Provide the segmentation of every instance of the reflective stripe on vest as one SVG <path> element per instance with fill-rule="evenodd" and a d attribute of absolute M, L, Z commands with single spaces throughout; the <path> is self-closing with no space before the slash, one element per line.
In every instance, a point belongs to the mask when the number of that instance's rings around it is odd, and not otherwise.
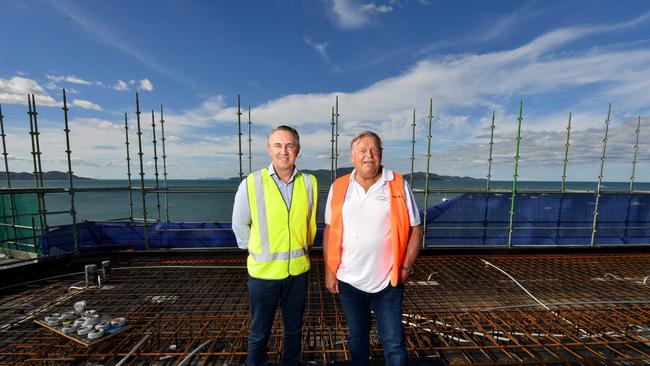
<path fill-rule="evenodd" d="M 266 212 L 266 202 L 264 192 L 263 175 L 263 170 L 252 173 L 255 191 L 255 200 L 257 207 L 257 213 L 258 227 L 260 238 L 260 245 L 261 253 L 256 253 L 249 249 L 249 253 L 256 262 L 265 263 L 271 262 L 277 260 L 287 260 L 301 257 L 307 255 L 309 250 L 309 244 L 306 237 L 302 248 L 291 250 L 287 252 L 270 252 L 271 243 L 268 228 L 268 224 Z M 308 217 L 307 226 L 311 221 L 313 206 L 313 195 L 311 194 L 313 185 L 311 179 L 301 174 L 294 177 L 294 191 L 296 188 L 296 183 L 298 179 L 304 182 L 308 198 Z M 290 210 L 288 210 L 288 215 L 290 219 Z M 291 235 L 288 239 L 291 240 Z"/>

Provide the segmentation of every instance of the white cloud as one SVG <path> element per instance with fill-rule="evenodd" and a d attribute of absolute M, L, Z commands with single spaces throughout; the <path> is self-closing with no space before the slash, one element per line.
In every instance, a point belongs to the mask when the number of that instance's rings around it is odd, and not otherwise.
<path fill-rule="evenodd" d="M 378 5 L 374 3 L 368 3 L 360 6 L 360 10 L 363 12 L 368 13 L 372 15 L 389 13 L 393 11 L 393 7 L 386 5 Z"/>
<path fill-rule="evenodd" d="M 75 107 L 79 107 L 84 109 L 88 109 L 97 111 L 101 111 L 103 110 L 101 106 L 90 101 L 80 99 L 76 99 L 72 101 L 71 106 Z"/>
<path fill-rule="evenodd" d="M 145 91 L 149 92 L 153 91 L 154 88 L 153 85 L 149 79 L 141 79 L 139 83 L 139 89 Z"/>
<path fill-rule="evenodd" d="M 59 83 L 63 81 L 70 83 L 76 84 L 87 85 L 95 84 L 95 82 L 91 82 L 75 76 L 74 75 L 64 76 L 57 76 L 49 75 L 48 74 L 47 79 L 52 81 L 56 83 Z"/>
<path fill-rule="evenodd" d="M 27 94 L 35 94 L 35 99 L 37 104 L 47 106 L 56 106 L 57 104 L 56 100 L 47 94 L 47 92 L 34 80 L 19 76 L 15 76 L 9 79 L 4 79 L 0 78 L 0 103 L 9 104 L 26 104 Z"/>
<path fill-rule="evenodd" d="M 385 4 L 379 5 L 372 2 L 364 4 L 357 0 L 325 0 L 330 7 L 331 16 L 336 26 L 342 29 L 349 30 L 359 29 L 369 24 L 371 17 L 389 13 L 393 11 L 393 7 Z"/>
<path fill-rule="evenodd" d="M 112 88 L 118 91 L 126 91 L 129 89 L 128 86 L 127 82 L 126 82 L 122 80 L 118 80 L 116 84 Z"/>
<path fill-rule="evenodd" d="M 310 38 L 305 36 L 304 39 L 305 43 L 311 47 L 324 58 L 324 59 L 329 60 L 329 58 L 326 52 L 326 47 L 327 49 L 328 43 L 326 42 L 320 42 L 322 43 L 313 42 Z"/>

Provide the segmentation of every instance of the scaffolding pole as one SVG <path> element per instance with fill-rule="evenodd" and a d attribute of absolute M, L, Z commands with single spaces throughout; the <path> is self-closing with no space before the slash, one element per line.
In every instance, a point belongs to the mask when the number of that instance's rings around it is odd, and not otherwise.
<path fill-rule="evenodd" d="M 639 142 L 640 126 L 641 118 L 639 115 L 637 121 L 637 126 L 635 132 L 636 138 L 635 143 L 633 147 L 634 152 L 633 154 L 632 171 L 630 181 L 629 192 L 633 194 L 634 187 L 636 168 L 637 162 L 637 158 Z"/>
<path fill-rule="evenodd" d="M 338 95 L 336 96 L 335 113 L 335 150 L 334 171 L 334 178 L 336 179 L 338 175 L 338 159 L 339 155 L 338 150 L 339 128 L 339 102 Z"/>
<path fill-rule="evenodd" d="M 330 179 L 332 185 L 334 181 L 336 176 L 335 171 L 335 110 L 333 106 L 331 109 L 331 140 L 330 138 L 331 146 L 331 153 L 330 158 L 331 162 Z"/>
<path fill-rule="evenodd" d="M 251 114 L 251 108 L 249 105 L 248 110 L 248 156 L 249 174 L 253 173 L 252 172 L 252 138 L 251 129 L 252 125 Z"/>
<path fill-rule="evenodd" d="M 40 148 L 39 135 L 37 121 L 37 114 L 35 100 L 33 93 L 30 97 L 28 93 L 28 112 L 30 119 L 30 133 L 32 144 L 32 152 L 34 167 L 34 173 L 35 183 L 37 188 L 42 188 L 43 186 L 41 158 L 40 157 L 41 153 Z M 36 195 L 39 219 L 39 232 L 42 233 L 47 230 L 47 224 L 45 202 L 42 192 L 37 191 Z"/>
<path fill-rule="evenodd" d="M 415 136 L 416 122 L 416 118 L 415 114 L 417 110 L 413 109 L 412 122 L 412 138 L 411 142 L 412 146 L 411 157 L 411 165 L 410 182 L 412 186 L 414 183 L 414 172 L 415 150 L 415 142 L 416 144 Z"/>
<path fill-rule="evenodd" d="M 565 150 L 564 152 L 563 169 L 561 188 L 561 192 L 565 194 L 566 186 L 566 174 L 568 162 L 568 156 L 570 144 L 570 137 L 572 117 L 572 113 L 570 111 L 569 115 L 568 122 L 566 130 L 567 131 L 566 135 Z"/>
<path fill-rule="evenodd" d="M 493 110 L 492 116 L 492 120 L 490 130 L 489 152 L 488 159 L 488 172 L 486 178 L 486 184 L 485 207 L 483 221 L 483 245 L 487 245 L 488 237 L 488 211 L 489 195 L 491 187 L 491 182 L 493 159 L 494 134 L 495 128 L 495 110 Z"/>
<path fill-rule="evenodd" d="M 139 103 L 139 95 L 136 91 L 136 114 L 137 126 L 138 146 L 138 152 L 140 168 L 140 177 L 141 189 L 142 205 L 144 225 L 143 227 L 145 248 L 149 250 L 148 230 L 148 226 L 146 204 L 146 195 L 144 179 L 143 151 L 142 148 L 142 137 L 140 117 L 141 113 Z"/>
<path fill-rule="evenodd" d="M 601 193 L 602 180 L 604 176 L 604 166 L 607 142 L 608 140 L 608 132 L 611 114 L 611 101 L 608 106 L 607 120 L 606 118 L 605 122 L 605 132 L 602 145 L 602 152 L 600 160 L 601 160 L 597 186 L 595 194 L 595 202 L 593 216 L 592 228 L 590 244 L 592 248 L 595 246 L 595 238 L 597 229 L 599 205 L 600 201 Z"/>
<path fill-rule="evenodd" d="M 242 156 L 242 143 L 241 139 L 242 135 L 241 128 L 241 114 L 240 95 L 238 95 L 237 98 L 237 109 L 238 129 L 238 133 L 237 131 L 238 139 L 238 152 L 239 168 L 239 172 L 240 182 L 244 179 L 243 175 Z"/>
<path fill-rule="evenodd" d="M 159 189 L 160 191 L 159 180 L 158 166 L 157 145 L 156 132 L 155 117 L 153 109 L 151 112 L 152 122 L 151 127 L 152 125 L 153 140 L 152 138 L 153 145 L 154 171 L 156 192 L 157 212 L 157 221 L 160 222 L 161 220 L 161 213 L 160 196 Z"/>
<path fill-rule="evenodd" d="M 134 217 L 133 210 L 133 199 L 132 195 L 133 191 L 132 182 L 131 175 L 132 177 L 131 171 L 131 167 L 130 160 L 131 162 L 130 153 L 128 127 L 128 120 L 127 113 L 125 113 L 124 116 L 125 141 L 126 151 L 127 173 L 128 191 L 129 218 L 132 223 Z"/>
<path fill-rule="evenodd" d="M 512 248 L 512 242 L 513 226 L 515 210 L 516 191 L 517 185 L 518 172 L 518 168 L 520 156 L 519 156 L 521 136 L 522 113 L 523 107 L 523 100 L 520 100 L 520 104 L 518 120 L 518 125 L 516 141 L 515 163 L 513 177 L 513 181 L 511 199 L 511 206 L 509 215 L 508 238 L 508 248 Z"/>
<path fill-rule="evenodd" d="M 488 173 L 486 178 L 486 192 L 489 192 L 490 190 L 492 171 L 493 157 L 494 136 L 495 124 L 495 111 L 494 109 L 492 115 L 491 130 L 489 146 L 488 169 Z"/>
<path fill-rule="evenodd" d="M 634 193 L 633 187 L 635 179 L 636 166 L 637 162 L 637 157 L 639 140 L 640 128 L 640 121 L 642 117 L 638 116 L 637 124 L 635 132 L 636 137 L 634 146 L 633 147 L 634 152 L 633 155 L 632 168 L 632 172 L 630 180 L 630 184 L 628 198 L 627 210 L 625 224 L 625 229 L 624 236 L 628 238 L 629 228 L 630 216 L 632 212 L 633 192 Z"/>
<path fill-rule="evenodd" d="M 66 150 L 68 169 L 69 186 L 70 208 L 70 213 L 72 220 L 73 244 L 74 242 L 75 253 L 80 253 L 80 245 L 78 239 L 77 216 L 75 204 L 75 191 L 73 181 L 73 174 L 71 160 L 70 135 L 69 137 L 70 132 L 68 120 L 68 111 L 66 91 L 63 88 L 63 105 L 62 109 L 64 113 L 64 123 L 65 127 L 64 130 L 66 138 Z"/>
<path fill-rule="evenodd" d="M 430 98 L 429 112 L 428 116 L 429 122 L 428 131 L 427 154 L 427 162 L 425 176 L 424 201 L 423 227 L 423 231 L 422 248 L 426 247 L 427 221 L 427 215 L 429 192 L 429 183 L 430 165 L 431 155 L 432 121 L 433 117 L 432 112 L 432 98 Z"/>
<path fill-rule="evenodd" d="M 10 188 L 12 187 L 10 173 L 8 163 L 8 155 L 6 145 L 6 135 L 4 129 L 4 116 L 2 112 L 2 106 L 0 103 L 0 135 L 2 139 L 3 154 L 6 175 L 7 187 Z M 12 193 L 8 193 L 12 223 L 12 227 L 14 235 L 14 243 L 16 243 L 18 237 L 16 225 L 16 210 L 15 199 Z"/>
<path fill-rule="evenodd" d="M 170 222 L 169 215 L 168 184 L 168 177 L 166 161 L 167 156 L 166 153 L 166 139 L 165 135 L 164 126 L 165 122 L 164 117 L 163 105 L 161 103 L 160 110 L 160 114 L 161 120 L 160 118 L 161 133 L 163 166 L 164 195 L 166 222 Z"/>

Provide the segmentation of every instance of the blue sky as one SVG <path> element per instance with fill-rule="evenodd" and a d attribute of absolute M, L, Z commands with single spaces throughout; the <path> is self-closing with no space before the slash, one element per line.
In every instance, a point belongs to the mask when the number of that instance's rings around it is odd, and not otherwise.
<path fill-rule="evenodd" d="M 330 110 L 339 96 L 341 166 L 348 165 L 347 148 L 352 134 L 364 129 L 376 130 L 385 140 L 384 165 L 403 172 L 410 170 L 411 120 L 416 109 L 416 170 L 425 170 L 428 100 L 433 99 L 432 171 L 441 174 L 486 177 L 492 111 L 496 111 L 493 179 L 508 180 L 512 178 L 519 99 L 524 105 L 520 170 L 521 180 L 557 180 L 561 179 L 567 119 L 573 113 L 567 179 L 577 181 L 597 179 L 609 101 L 613 103 L 604 180 L 625 182 L 630 178 L 637 117 L 642 117 L 636 180 L 650 181 L 650 4 L 646 1 L 388 1 L 322 0 L 294 1 L 3 1 L 0 16 L 0 100 L 5 118 L 10 170 L 32 171 L 26 93 L 36 93 L 44 170 L 66 170 L 61 88 L 67 89 L 72 140 L 73 169 L 77 175 L 105 178 L 126 178 L 123 114 L 128 112 L 132 157 L 136 157 L 135 92 L 140 91 L 146 174 L 153 178 L 152 110 L 165 106 L 167 165 L 171 179 L 238 175 L 236 100 L 239 93 L 244 107 L 250 106 L 253 124 L 253 169 L 267 165 L 266 134 L 270 128 L 283 122 L 299 128 L 303 148 L 298 163 L 301 168 L 330 168 Z"/>

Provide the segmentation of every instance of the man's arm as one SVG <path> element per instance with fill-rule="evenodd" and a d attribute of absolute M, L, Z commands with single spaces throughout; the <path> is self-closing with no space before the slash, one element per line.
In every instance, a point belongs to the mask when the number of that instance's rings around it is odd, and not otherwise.
<path fill-rule="evenodd" d="M 251 227 L 251 216 L 248 198 L 248 194 L 247 179 L 244 179 L 239 186 L 235 196 L 232 215 L 232 229 L 236 237 L 238 247 L 242 249 L 247 249 Z"/>
<path fill-rule="evenodd" d="M 409 210 L 409 215 L 411 223 L 411 227 L 409 239 L 403 264 L 403 265 L 411 269 L 419 252 L 421 247 L 423 234 L 423 227 L 421 223 L 416 201 L 408 181 L 405 178 L 404 182 L 405 196 L 407 206 Z M 406 282 L 409 272 L 402 269 L 402 283 Z"/>
<path fill-rule="evenodd" d="M 325 280 L 326 286 L 329 292 L 334 294 L 339 292 L 338 280 L 333 272 L 332 272 L 327 264 L 327 251 L 329 235 L 329 225 L 326 223 L 323 235 L 323 254 L 325 265 Z"/>
<path fill-rule="evenodd" d="M 422 225 L 419 225 L 411 227 L 410 234 L 403 265 L 403 267 L 412 268 L 416 258 L 419 253 L 421 246 L 423 233 L 423 229 Z M 408 276 L 408 271 L 402 269 L 402 283 L 406 283 Z"/>

